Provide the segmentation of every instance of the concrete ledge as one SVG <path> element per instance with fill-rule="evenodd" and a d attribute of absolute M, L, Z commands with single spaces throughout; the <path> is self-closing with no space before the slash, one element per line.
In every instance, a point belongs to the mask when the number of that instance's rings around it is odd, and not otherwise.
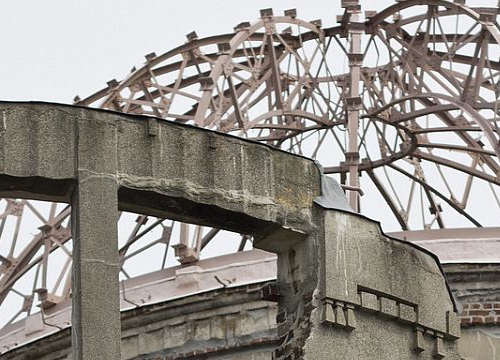
<path fill-rule="evenodd" d="M 119 186 L 119 205 L 121 209 L 158 215 L 201 224 L 209 224 L 230 230 L 254 234 L 261 239 L 281 227 L 293 238 L 311 230 L 311 203 L 320 193 L 320 174 L 313 161 L 276 150 L 262 144 L 186 125 L 148 117 L 120 114 L 114 112 L 47 103 L 18 103 L 0 102 L 0 194 L 70 202 L 71 184 L 81 175 L 112 178 Z M 116 154 L 116 161 L 99 162 L 98 154 Z M 242 213 L 246 218 L 239 222 Z"/>
<path fill-rule="evenodd" d="M 325 287 L 325 294 L 327 298 L 360 306 L 363 298 L 368 298 L 371 294 L 378 299 L 378 313 L 396 319 L 399 315 L 399 303 L 414 308 L 414 324 L 447 334 L 447 314 L 455 311 L 455 306 L 437 259 L 426 251 L 417 248 L 411 243 L 385 237 L 381 232 L 378 223 L 351 214 L 328 211 L 325 214 Z M 368 310 L 377 306 L 369 305 Z M 458 334 L 452 333 L 451 338 Z"/>

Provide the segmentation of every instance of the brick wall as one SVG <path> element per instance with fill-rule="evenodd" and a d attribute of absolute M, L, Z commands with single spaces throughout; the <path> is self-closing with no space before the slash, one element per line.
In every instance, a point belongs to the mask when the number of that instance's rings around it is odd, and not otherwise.
<path fill-rule="evenodd" d="M 495 325 L 500 324 L 500 302 L 477 302 L 473 303 L 467 303 L 463 304 L 463 310 L 460 315 L 460 322 L 462 327 L 465 327 L 477 325 Z"/>

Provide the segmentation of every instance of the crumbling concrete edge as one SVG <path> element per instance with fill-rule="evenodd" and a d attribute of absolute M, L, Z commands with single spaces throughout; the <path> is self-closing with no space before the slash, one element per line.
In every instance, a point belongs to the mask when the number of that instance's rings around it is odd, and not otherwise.
<path fill-rule="evenodd" d="M 447 280 L 442 266 L 437 255 L 430 251 L 420 246 L 409 241 L 391 236 L 385 233 L 383 229 L 380 221 L 371 218 L 367 216 L 353 211 L 346 207 L 344 203 L 340 203 L 339 206 L 325 206 L 328 202 L 323 199 L 322 200 L 323 194 L 314 200 L 315 204 L 324 209 L 331 210 L 335 210 L 344 213 L 356 216 L 356 217 L 364 219 L 376 224 L 381 235 L 391 240 L 405 244 L 410 246 L 432 257 L 436 263 L 445 281 L 448 293 L 452 302 L 454 311 L 458 313 L 459 311 L 456 300 L 451 290 L 451 288 Z M 332 185 L 332 181 L 336 183 L 339 189 L 342 191 L 341 187 L 335 179 L 329 177 L 324 173 L 323 168 L 319 162 L 315 161 L 315 163 L 321 174 L 321 188 L 323 193 L 323 189 Z M 331 204 L 335 203 L 337 199 L 332 199 Z"/>
<path fill-rule="evenodd" d="M 258 142 L 254 140 L 249 139 L 212 129 L 205 128 L 185 123 L 178 122 L 154 116 L 153 115 L 125 113 L 114 110 L 90 107 L 75 104 L 71 104 L 48 101 L 12 100 L 0 100 L 0 105 L 9 104 L 22 106 L 25 105 L 44 105 L 71 108 L 76 108 L 94 111 L 102 113 L 107 113 L 130 118 L 140 121 L 155 120 L 168 123 L 183 128 L 197 129 L 197 130 L 209 133 L 215 133 L 236 140 L 253 144 L 258 144 L 274 151 L 280 152 L 292 156 L 315 162 L 314 160 L 306 156 L 289 152 L 262 142 Z"/>

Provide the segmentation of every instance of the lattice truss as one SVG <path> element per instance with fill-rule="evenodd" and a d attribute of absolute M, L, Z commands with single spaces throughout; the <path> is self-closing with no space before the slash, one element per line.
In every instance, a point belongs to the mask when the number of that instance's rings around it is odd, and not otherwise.
<path fill-rule="evenodd" d="M 318 159 L 327 174 L 338 179 L 346 191 L 352 208 L 385 222 L 387 228 L 416 229 L 497 225 L 500 213 L 499 189 L 500 179 L 499 153 L 500 31 L 496 18 L 499 8 L 470 8 L 462 1 L 412 0 L 400 1 L 380 12 L 362 12 L 357 0 L 342 2 L 343 12 L 334 28 L 322 28 L 321 21 L 305 21 L 298 18 L 295 10 L 287 10 L 283 16 L 274 15 L 271 9 L 262 10 L 260 19 L 252 24 L 244 22 L 234 28 L 234 33 L 199 39 L 195 32 L 188 34 L 186 43 L 161 55 L 149 54 L 142 68 L 135 69 L 122 81 L 110 80 L 107 87 L 84 99 L 75 98 L 75 104 L 137 114 L 154 116 L 220 131 L 262 142 L 295 153 Z M 0 304 L 10 297 L 20 304 L 10 320 L 0 318 L 0 326 L 31 312 L 37 304 L 43 309 L 70 297 L 71 234 L 68 205 L 56 204 L 42 206 L 31 200 L 3 199 L 0 218 Z M 130 214 L 122 214 L 119 251 L 123 264 L 121 277 L 125 279 L 144 271 L 144 263 L 134 259 L 149 252 L 159 254 L 158 267 L 165 268 L 175 256 L 182 263 L 197 261 L 201 251 L 220 236 L 221 230 L 204 228 L 138 215 L 134 226 Z M 236 234 L 234 247 L 226 251 L 240 251 L 251 246 L 251 237 Z M 28 218 L 28 213 L 41 224 L 21 239 L 22 222 Z M 51 259 L 55 259 L 56 272 L 48 270 Z M 166 251 L 173 244 L 175 254 Z"/>

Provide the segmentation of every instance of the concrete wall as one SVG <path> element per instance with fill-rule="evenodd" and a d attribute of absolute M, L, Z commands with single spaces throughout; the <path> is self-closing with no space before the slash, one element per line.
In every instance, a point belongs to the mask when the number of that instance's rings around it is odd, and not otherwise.
<path fill-rule="evenodd" d="M 322 354 L 334 351 L 345 358 L 371 359 L 375 357 L 387 359 L 403 359 L 440 358 L 459 359 L 456 340 L 459 336 L 459 328 L 453 302 L 436 258 L 409 243 L 398 241 L 382 235 L 378 224 L 351 214 L 328 211 L 324 216 L 325 237 L 324 242 L 325 268 L 322 301 L 323 305 L 320 323 L 307 348 L 312 349 L 327 337 L 335 339 L 331 347 L 322 347 Z"/>
<path fill-rule="evenodd" d="M 289 237 L 309 231 L 311 226 L 311 204 L 320 191 L 319 171 L 313 161 L 232 136 L 163 120 L 62 105 L 26 103 L 0 103 L 0 195 L 7 195 L 70 202 L 79 184 L 91 179 L 113 180 L 119 192 L 118 206 L 123 210 L 155 214 L 199 224 L 218 226 L 225 229 L 264 236 L 282 229 Z"/>
<path fill-rule="evenodd" d="M 73 284 L 73 359 L 119 359 L 123 356 L 145 358 L 198 357 L 197 346 L 216 349 L 215 338 L 226 344 L 229 338 L 244 337 L 245 322 L 264 317 L 266 310 L 232 308 L 255 316 L 242 315 L 229 321 L 223 314 L 219 326 L 212 326 L 212 318 L 219 316 L 209 309 L 201 310 L 191 318 L 159 319 L 156 325 L 122 333 L 124 341 L 120 347 L 120 329 L 127 321 L 120 322 L 118 276 L 119 267 L 115 226 L 118 208 L 122 209 L 223 228 L 254 235 L 255 247 L 277 253 L 279 300 L 277 320 L 278 343 L 274 343 L 276 359 L 329 359 L 333 357 L 345 359 L 460 359 L 457 351 L 458 323 L 452 300 L 436 258 L 411 244 L 387 238 L 380 233 L 378 225 L 358 215 L 322 208 L 314 204 L 314 199 L 319 196 L 321 179 L 318 169 L 312 161 L 229 136 L 155 119 L 114 114 L 100 111 L 42 104 L 0 104 L 0 195 L 72 201 L 74 249 Z M 268 344 L 254 344 L 250 339 L 251 358 L 264 357 Z M 245 330 L 252 334 L 262 328 L 258 321 Z"/>
<path fill-rule="evenodd" d="M 274 303 L 261 300 L 260 291 L 263 284 L 259 283 L 236 288 L 214 291 L 122 312 L 121 321 L 121 359 L 159 359 L 172 358 L 193 359 L 201 357 L 205 359 L 225 359 L 258 360 L 271 359 L 272 352 L 277 345 L 276 316 L 276 307 Z M 67 329 L 25 346 L 9 352 L 0 357 L 6 360 L 34 359 L 41 360 L 72 359 L 70 333 Z"/>
<path fill-rule="evenodd" d="M 119 263 L 116 225 L 119 209 L 221 228 L 254 235 L 257 240 L 266 238 L 267 249 L 278 249 L 283 243 L 300 241 L 312 227 L 311 204 L 320 191 L 319 171 L 312 161 L 237 138 L 157 119 L 125 115 L 61 105 L 25 103 L 1 103 L 0 108 L 0 196 L 27 197 L 36 199 L 71 202 L 73 244 L 73 348 L 76 359 L 120 359 L 120 314 L 118 281 Z"/>
<path fill-rule="evenodd" d="M 328 359 L 333 357 L 340 359 L 431 359 L 435 358 L 460 359 L 457 347 L 459 327 L 451 296 L 436 258 L 430 254 L 408 243 L 387 238 L 381 234 L 378 224 L 357 215 L 322 209 L 316 213 L 318 231 L 309 237 L 306 243 L 290 248 L 287 254 L 278 256 L 278 280 L 286 299 L 280 302 L 278 318 L 278 333 L 281 343 L 276 353 L 278 359 Z"/>

